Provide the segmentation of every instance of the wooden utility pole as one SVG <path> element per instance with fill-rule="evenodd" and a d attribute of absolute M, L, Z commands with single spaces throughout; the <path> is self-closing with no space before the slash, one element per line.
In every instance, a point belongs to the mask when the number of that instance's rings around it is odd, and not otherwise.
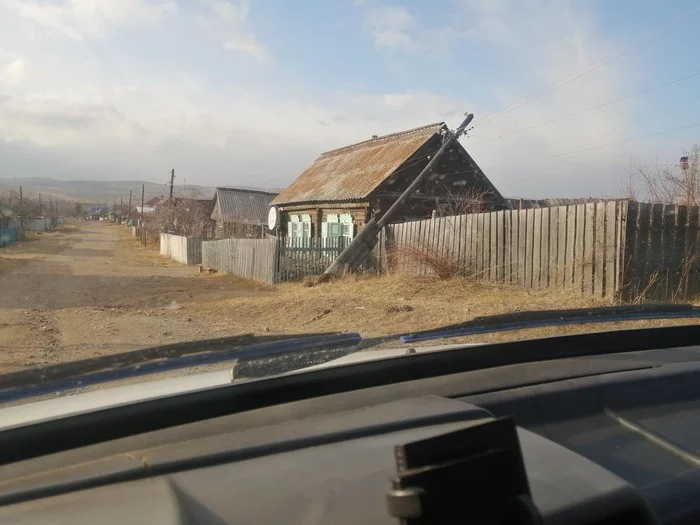
<path fill-rule="evenodd" d="M 20 229 L 23 231 L 24 208 L 23 203 L 23 192 L 21 184 L 19 187 L 20 211 Z"/>
<path fill-rule="evenodd" d="M 39 200 L 39 216 L 42 217 L 43 217 L 43 215 L 42 202 L 41 195 L 40 192 L 38 196 Z"/>
<path fill-rule="evenodd" d="M 171 169 L 170 188 L 169 199 L 172 204 L 173 194 L 174 180 L 175 176 L 174 173 L 174 169 L 175 168 Z"/>
<path fill-rule="evenodd" d="M 140 222 L 142 238 L 142 242 L 144 246 L 146 245 L 146 241 L 145 228 L 143 220 L 144 209 L 145 189 L 145 185 L 142 185 L 142 192 L 140 218 Z"/>
<path fill-rule="evenodd" d="M 378 221 L 372 218 L 323 274 L 322 281 L 334 275 L 339 275 L 348 270 L 353 271 L 373 249 L 377 241 L 377 236 L 383 227 L 389 223 L 401 206 L 410 196 L 422 181 L 425 175 L 431 171 L 442 154 L 449 149 L 454 142 L 458 140 L 474 117 L 473 113 L 467 115 L 455 132 L 448 131 L 442 145 L 425 167 L 405 190 L 382 216 Z"/>
<path fill-rule="evenodd" d="M 121 221 L 124 215 L 123 201 L 123 197 L 124 196 L 120 197 L 120 210 L 119 223 L 121 223 Z"/>
<path fill-rule="evenodd" d="M 130 219 L 130 215 L 132 204 L 132 190 L 130 190 L 127 217 L 128 221 Z"/>

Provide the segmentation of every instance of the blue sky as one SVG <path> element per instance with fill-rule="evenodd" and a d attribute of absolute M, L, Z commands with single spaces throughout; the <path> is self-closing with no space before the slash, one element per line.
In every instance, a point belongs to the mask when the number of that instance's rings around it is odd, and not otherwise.
<path fill-rule="evenodd" d="M 474 128 L 462 142 L 502 192 L 510 196 L 607 196 L 619 194 L 632 160 L 645 167 L 658 160 L 676 162 L 683 150 L 700 140 L 700 75 L 624 101 L 501 138 L 506 134 L 699 72 L 698 48 L 700 43 L 700 2 L 685 1 L 446 0 L 430 3 L 422 1 L 344 0 L 331 1 L 239 0 L 0 0 L 0 177 L 50 176 L 66 179 L 144 179 L 160 182 L 174 166 L 182 183 L 284 187 L 321 152 L 370 137 L 442 120 L 456 126 L 463 111 L 475 112 Z M 512 105 L 621 54 L 605 65 L 514 110 Z M 692 124 L 697 126 L 638 141 L 622 141 Z"/>

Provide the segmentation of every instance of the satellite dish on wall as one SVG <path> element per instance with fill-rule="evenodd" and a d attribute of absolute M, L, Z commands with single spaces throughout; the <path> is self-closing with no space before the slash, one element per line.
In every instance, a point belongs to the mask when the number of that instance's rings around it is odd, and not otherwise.
<path fill-rule="evenodd" d="M 274 206 L 270 208 L 268 216 L 268 228 L 273 231 L 277 226 L 279 222 L 279 212 L 278 208 Z"/>

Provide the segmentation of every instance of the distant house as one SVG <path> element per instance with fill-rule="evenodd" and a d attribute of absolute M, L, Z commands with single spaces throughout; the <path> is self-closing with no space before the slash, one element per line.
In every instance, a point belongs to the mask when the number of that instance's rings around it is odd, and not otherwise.
<path fill-rule="evenodd" d="M 161 196 L 159 197 L 154 197 L 150 199 L 143 204 L 148 207 L 155 208 L 157 205 L 163 201 L 163 197 Z"/>
<path fill-rule="evenodd" d="M 442 133 L 447 129 L 444 123 L 437 123 L 372 139 L 324 153 L 272 201 L 280 213 L 280 223 L 283 233 L 294 238 L 321 237 L 352 237 L 374 216 L 381 216 L 423 169 L 442 144 Z M 508 209 L 505 200 L 461 144 L 457 143 L 440 158 L 432 171 L 404 204 L 395 218 L 395 222 L 430 217 L 436 214 L 454 214 L 450 207 L 457 209 L 462 202 L 479 199 L 479 211 Z"/>
<path fill-rule="evenodd" d="M 216 188 L 213 209 L 211 217 L 215 224 L 215 237 L 220 238 L 261 238 L 267 231 L 267 227 L 270 203 L 278 194 L 264 191 L 230 188 Z"/>
<path fill-rule="evenodd" d="M 171 202 L 170 199 L 162 201 L 155 207 L 156 219 L 164 231 L 181 235 L 205 238 L 210 238 L 214 236 L 214 222 L 211 218 L 215 202 L 211 199 L 203 199 L 174 197 Z"/>

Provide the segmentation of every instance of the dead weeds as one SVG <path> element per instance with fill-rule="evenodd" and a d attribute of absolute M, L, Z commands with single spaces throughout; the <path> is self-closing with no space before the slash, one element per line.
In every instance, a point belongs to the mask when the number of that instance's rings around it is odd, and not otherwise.
<path fill-rule="evenodd" d="M 475 317 L 527 310 L 597 306 L 605 303 L 569 292 L 529 291 L 510 286 L 485 284 L 458 278 L 447 280 L 430 277 L 413 277 L 397 275 L 379 276 L 349 276 L 307 288 L 304 283 L 283 283 L 267 289 L 265 294 L 201 303 L 191 305 L 198 315 L 208 316 L 210 322 L 236 327 L 237 331 L 261 332 L 261 327 L 272 327 L 271 331 L 279 333 L 341 331 L 360 331 L 365 337 L 416 331 L 469 320 Z"/>

